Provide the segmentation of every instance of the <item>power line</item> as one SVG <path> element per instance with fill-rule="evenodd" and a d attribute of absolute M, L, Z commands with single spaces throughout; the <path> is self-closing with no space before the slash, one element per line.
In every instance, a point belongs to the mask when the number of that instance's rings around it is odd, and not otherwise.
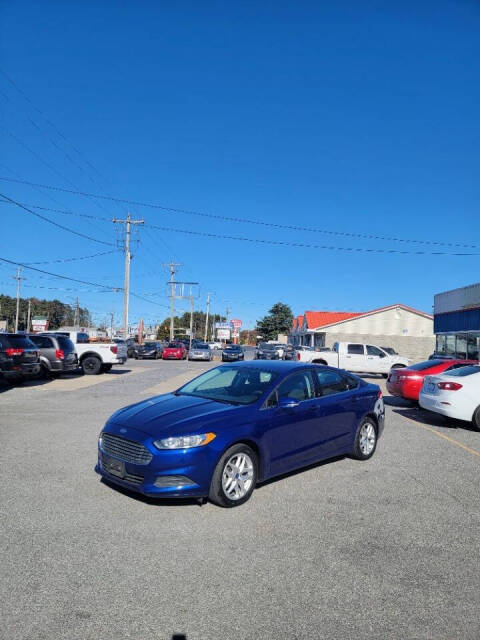
<path fill-rule="evenodd" d="M 21 208 L 35 216 L 63 230 L 88 240 L 105 245 L 115 247 L 115 244 L 101 240 L 92 237 L 87 235 L 64 226 L 44 216 L 33 211 L 29 208 L 18 202 L 10 198 L 4 194 L 0 192 L 0 197 L 4 198 L 4 200 Z"/>
<path fill-rule="evenodd" d="M 300 243 L 285 241 L 278 241 L 238 236 L 232 236 L 201 231 L 196 231 L 148 224 L 149 227 L 165 231 L 218 239 L 222 239 L 279 246 L 287 246 L 297 248 L 307 248 L 331 251 L 339 251 L 353 253 L 359 252 L 372 254 L 377 253 L 383 254 L 412 255 L 462 256 L 479 256 L 480 253 L 458 253 L 440 252 L 418 251 L 408 251 L 392 249 L 372 249 L 356 247 L 342 247 L 304 243 Z"/>
<path fill-rule="evenodd" d="M 479 245 L 456 242 L 452 243 L 440 241 L 415 239 L 409 238 L 401 238 L 394 236 L 382 236 L 370 234 L 338 231 L 305 226 L 287 225 L 259 220 L 237 217 L 232 217 L 186 209 L 174 208 L 152 203 L 148 203 L 111 196 L 104 195 L 72 190 L 60 187 L 29 182 L 30 181 L 16 180 L 0 176 L 0 180 L 10 182 L 16 182 L 46 189 L 94 198 L 102 199 L 135 206 L 139 206 L 171 212 L 192 215 L 229 222 L 252 224 L 271 228 L 282 229 L 292 231 L 303 231 L 343 237 L 349 237 L 373 240 L 394 241 L 396 242 L 465 248 L 478 248 Z"/>
<path fill-rule="evenodd" d="M 38 108 L 35 104 L 29 97 L 1 67 L 0 72 L 16 90 L 32 107 L 57 134 L 61 138 L 68 144 L 83 161 L 87 165 L 101 178 L 106 181 L 106 179 L 102 174 L 79 150 L 58 128 L 46 115 L 42 110 Z"/>
<path fill-rule="evenodd" d="M 45 261 L 28 262 L 24 264 L 31 265 L 39 265 L 59 263 L 64 263 L 83 260 L 99 257 L 107 255 L 110 255 L 114 253 L 118 253 L 119 250 L 114 250 L 103 252 L 98 253 L 85 256 L 57 259 Z"/>
<path fill-rule="evenodd" d="M 62 279 L 101 288 L 102 289 L 107 289 L 116 292 L 123 291 L 123 287 L 113 287 L 105 285 L 82 280 L 69 277 L 59 274 L 57 274 L 30 266 L 27 264 L 14 261 L 0 257 L 0 261 L 9 264 L 24 268 L 30 270 L 42 273 Z"/>

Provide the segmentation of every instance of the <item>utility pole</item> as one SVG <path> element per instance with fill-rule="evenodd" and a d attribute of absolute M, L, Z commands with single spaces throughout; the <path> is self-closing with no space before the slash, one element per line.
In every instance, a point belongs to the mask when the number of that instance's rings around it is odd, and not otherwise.
<path fill-rule="evenodd" d="M 20 294 L 20 284 L 22 279 L 21 274 L 21 270 L 20 266 L 17 266 L 17 275 L 13 277 L 17 280 L 17 288 L 16 305 L 15 328 L 15 333 L 19 332 L 18 331 L 19 316 Z"/>
<path fill-rule="evenodd" d="M 208 334 L 208 324 L 209 318 L 210 298 L 210 293 L 207 293 L 206 315 L 205 325 L 204 340 L 206 342 L 207 342 Z"/>
<path fill-rule="evenodd" d="M 119 219 L 113 218 L 112 223 L 126 224 L 125 255 L 125 265 L 124 288 L 124 298 L 123 321 L 123 328 L 124 338 L 127 339 L 128 335 L 129 296 L 130 278 L 130 264 L 131 260 L 130 243 L 131 225 L 137 225 L 144 224 L 143 218 L 140 220 L 132 220 L 128 212 L 126 219 Z"/>
<path fill-rule="evenodd" d="M 170 341 L 173 341 L 174 337 L 174 323 L 175 301 L 175 274 L 176 272 L 175 267 L 179 267 L 183 264 L 171 261 L 168 265 L 164 264 L 163 266 L 168 266 L 170 270 L 170 333 Z"/>
<path fill-rule="evenodd" d="M 74 324 L 74 328 L 78 328 L 79 324 L 79 300 L 77 296 L 76 298 L 75 305 Z"/>
<path fill-rule="evenodd" d="M 31 313 L 31 299 L 29 299 L 28 302 L 28 306 L 27 325 L 27 332 L 30 332 Z"/>
<path fill-rule="evenodd" d="M 114 319 L 114 313 L 112 310 L 110 313 L 110 330 L 111 328 L 110 339 L 114 338 L 113 337 L 113 333 Z"/>
<path fill-rule="evenodd" d="M 193 317 L 194 303 L 194 299 L 192 293 L 192 289 L 190 286 L 190 334 L 189 339 L 190 337 L 189 346 L 190 351 L 191 349 L 192 342 L 193 324 Z"/>

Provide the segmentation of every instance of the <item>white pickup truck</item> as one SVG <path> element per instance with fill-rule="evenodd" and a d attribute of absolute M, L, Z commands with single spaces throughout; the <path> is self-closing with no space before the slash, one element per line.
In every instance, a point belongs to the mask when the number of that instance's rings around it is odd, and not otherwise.
<path fill-rule="evenodd" d="M 398 355 L 391 355 L 379 347 L 374 345 L 355 343 L 339 342 L 334 344 L 332 350 L 315 351 L 305 350 L 297 351 L 297 360 L 304 362 L 317 363 L 345 369 L 352 372 L 371 373 L 382 374 L 386 379 L 391 368 L 407 367 L 410 361 L 406 358 Z"/>
<path fill-rule="evenodd" d="M 89 334 L 79 331 L 56 331 L 52 330 L 44 333 L 55 333 L 66 336 L 74 343 L 80 366 L 86 375 L 95 375 L 104 372 L 109 372 L 114 364 L 122 364 L 126 362 L 127 358 L 127 346 L 113 342 L 89 342 Z"/>

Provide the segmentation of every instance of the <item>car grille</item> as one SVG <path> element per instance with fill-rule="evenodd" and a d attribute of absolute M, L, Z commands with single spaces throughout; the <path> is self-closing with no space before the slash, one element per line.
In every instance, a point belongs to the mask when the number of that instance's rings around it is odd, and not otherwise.
<path fill-rule="evenodd" d="M 109 433 L 103 433 L 101 440 L 101 448 L 103 452 L 124 461 L 140 465 L 145 465 L 149 463 L 153 456 L 144 445 Z"/>

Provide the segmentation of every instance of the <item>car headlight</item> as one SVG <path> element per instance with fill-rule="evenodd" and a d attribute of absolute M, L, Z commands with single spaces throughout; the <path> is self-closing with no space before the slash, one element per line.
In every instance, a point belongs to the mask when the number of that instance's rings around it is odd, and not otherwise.
<path fill-rule="evenodd" d="M 217 435 L 213 433 L 206 433 L 204 434 L 175 437 L 171 437 L 154 441 L 153 443 L 155 447 L 162 450 L 183 449 L 193 448 L 203 446 L 212 441 Z"/>

